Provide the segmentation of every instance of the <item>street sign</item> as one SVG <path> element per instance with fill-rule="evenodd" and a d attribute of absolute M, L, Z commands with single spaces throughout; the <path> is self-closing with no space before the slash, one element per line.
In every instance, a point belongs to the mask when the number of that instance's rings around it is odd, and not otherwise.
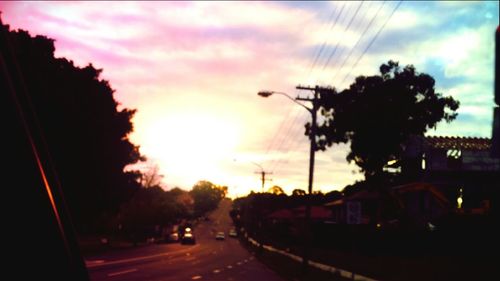
<path fill-rule="evenodd" d="M 361 222 L 361 203 L 358 201 L 348 201 L 350 202 L 346 202 L 346 206 L 347 210 L 346 214 L 347 216 L 347 223 L 350 224 L 360 224 Z"/>

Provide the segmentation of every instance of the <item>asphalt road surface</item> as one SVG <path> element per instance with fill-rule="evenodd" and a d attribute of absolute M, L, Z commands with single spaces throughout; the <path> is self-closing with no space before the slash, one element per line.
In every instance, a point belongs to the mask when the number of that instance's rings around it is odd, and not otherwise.
<path fill-rule="evenodd" d="M 204 221 L 195 226 L 193 231 L 196 238 L 196 245 L 166 244 L 153 245 L 131 249 L 123 250 L 86 258 L 87 267 L 92 280 L 160 280 L 164 281 L 191 280 L 243 281 L 245 280 L 282 281 L 282 278 L 262 264 L 250 253 L 240 245 L 238 239 L 229 237 L 228 232 L 232 227 L 232 222 L 228 214 L 232 203 L 228 200 L 222 200 L 218 209 L 211 214 L 210 221 Z M 223 230 L 227 238 L 223 241 L 215 241 L 215 233 Z"/>

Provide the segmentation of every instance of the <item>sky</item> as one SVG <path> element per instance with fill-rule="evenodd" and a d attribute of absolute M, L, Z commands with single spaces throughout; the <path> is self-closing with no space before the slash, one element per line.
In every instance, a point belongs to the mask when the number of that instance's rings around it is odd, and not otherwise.
<path fill-rule="evenodd" d="M 190 189 L 198 180 L 208 180 L 216 184 L 228 186 L 230 197 L 246 195 L 250 191 L 261 192 L 260 175 L 254 172 L 269 171 L 266 189 L 274 185 L 280 186 L 288 193 L 297 188 L 307 190 L 309 155 L 309 142 L 304 133 L 304 125 L 310 118 L 308 111 L 282 96 L 276 95 L 264 99 L 256 95 L 259 90 L 269 90 L 307 97 L 311 92 L 295 90 L 297 85 L 333 86 L 342 91 L 359 75 L 376 75 L 381 64 L 391 59 L 403 65 L 413 64 L 419 72 L 428 73 L 436 79 L 436 91 L 461 101 L 458 118 L 450 124 L 442 123 L 426 135 L 446 136 L 490 137 L 493 113 L 494 59 L 494 34 L 499 22 L 499 1 L 467 2 L 463 1 L 309 2 L 120 2 L 44 2 L 0 1 L 3 22 L 15 29 L 25 29 L 32 35 L 44 35 L 55 39 L 56 57 L 65 57 L 74 61 L 77 66 L 93 65 L 103 70 L 101 77 L 110 82 L 121 108 L 138 109 L 133 121 L 135 130 L 129 137 L 149 160 L 134 168 L 147 170 L 156 165 L 162 175 L 165 190 L 176 187 Z M 345 161 L 348 145 L 335 145 L 326 151 L 316 153 L 314 185 L 312 190 L 325 192 L 338 190 L 363 178 L 357 167 Z"/>

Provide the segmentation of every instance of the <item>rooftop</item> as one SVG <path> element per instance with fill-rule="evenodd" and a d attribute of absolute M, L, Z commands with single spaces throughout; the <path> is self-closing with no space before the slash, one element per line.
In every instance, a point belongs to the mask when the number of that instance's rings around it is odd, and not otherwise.
<path fill-rule="evenodd" d="M 431 136 L 425 138 L 427 144 L 434 148 L 445 149 L 453 149 L 474 150 L 489 150 L 491 146 L 491 139 L 487 138 L 465 137 L 447 137 Z"/>

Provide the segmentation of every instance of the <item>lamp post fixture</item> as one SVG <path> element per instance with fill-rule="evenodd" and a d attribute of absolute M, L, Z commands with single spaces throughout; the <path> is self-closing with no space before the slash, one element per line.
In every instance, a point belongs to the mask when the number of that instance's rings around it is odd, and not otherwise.
<path fill-rule="evenodd" d="M 320 88 L 317 86 L 313 88 L 311 87 L 297 86 L 296 89 L 305 90 L 311 90 L 315 92 L 313 98 L 304 98 L 298 97 L 294 99 L 286 93 L 273 91 L 259 91 L 258 95 L 262 97 L 268 97 L 274 94 L 282 95 L 286 97 L 307 110 L 311 114 L 312 118 L 311 127 L 309 132 L 310 144 L 309 170 L 308 187 L 308 193 L 309 197 L 306 201 L 306 218 L 305 226 L 307 230 L 305 234 L 305 243 L 303 259 L 303 270 L 306 271 L 308 267 L 309 255 L 310 231 L 311 209 L 311 199 L 314 173 L 315 155 L 316 148 L 317 112 L 319 105 L 319 92 Z M 312 103 L 312 108 L 305 105 L 298 101 L 307 101 Z"/>

